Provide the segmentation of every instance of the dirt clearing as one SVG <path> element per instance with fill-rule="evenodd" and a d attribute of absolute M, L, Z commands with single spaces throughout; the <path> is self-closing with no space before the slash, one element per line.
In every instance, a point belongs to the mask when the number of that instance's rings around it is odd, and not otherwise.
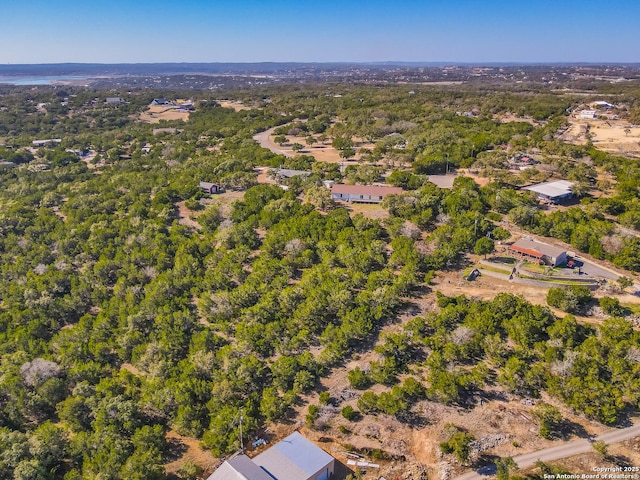
<path fill-rule="evenodd" d="M 156 106 L 152 105 L 144 112 L 139 115 L 139 120 L 148 123 L 159 123 L 163 120 L 169 121 L 176 120 L 188 121 L 189 117 L 189 112 L 179 110 L 175 108 L 169 108 L 160 105 Z"/>
<path fill-rule="evenodd" d="M 622 120 L 594 119 L 584 119 L 572 117 L 569 120 L 570 128 L 561 135 L 558 139 L 577 145 L 585 145 L 590 137 L 595 147 L 608 153 L 630 157 L 640 158 L 640 126 L 628 124 L 629 122 Z"/>

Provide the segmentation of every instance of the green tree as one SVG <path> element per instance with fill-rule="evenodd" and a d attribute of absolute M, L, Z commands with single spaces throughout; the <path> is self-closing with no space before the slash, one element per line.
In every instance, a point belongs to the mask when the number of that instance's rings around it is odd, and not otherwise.
<path fill-rule="evenodd" d="M 350 421 L 355 421 L 358 417 L 358 413 L 352 406 L 348 405 L 341 410 L 341 412 L 342 416 L 346 419 Z"/>
<path fill-rule="evenodd" d="M 354 369 L 349 371 L 347 375 L 351 387 L 361 390 L 363 390 L 369 387 L 371 383 L 371 381 L 366 373 L 362 371 L 359 367 L 355 367 Z"/>
<path fill-rule="evenodd" d="M 542 437 L 546 439 L 552 439 L 558 432 L 558 427 L 562 424 L 563 418 L 559 410 L 552 405 L 540 401 L 535 407 L 533 412 L 539 422 L 540 428 L 539 432 Z"/>
<path fill-rule="evenodd" d="M 497 480 L 509 480 L 511 471 L 518 469 L 518 465 L 512 457 L 505 457 L 503 458 L 499 458 L 495 460 L 496 470 L 497 468 L 496 475 Z"/>
<path fill-rule="evenodd" d="M 605 296 L 599 299 L 599 304 L 602 309 L 607 315 L 614 316 L 623 316 L 626 312 L 625 308 L 621 305 L 619 299 Z"/>
<path fill-rule="evenodd" d="M 471 452 L 471 443 L 475 441 L 475 437 L 469 433 L 458 431 L 451 436 L 448 441 L 440 443 L 440 448 L 443 453 L 453 454 L 460 463 L 465 464 L 469 461 L 469 456 Z"/>
<path fill-rule="evenodd" d="M 491 238 L 483 237 L 477 240 L 474 247 L 474 252 L 478 255 L 484 255 L 485 260 L 487 255 L 493 252 L 495 247 L 494 242 Z"/>
<path fill-rule="evenodd" d="M 592 443 L 592 447 L 594 451 L 598 453 L 600 455 L 601 459 L 605 460 L 609 457 L 609 453 L 607 444 L 602 440 L 599 440 Z"/>
<path fill-rule="evenodd" d="M 579 312 L 589 304 L 593 298 L 591 292 L 587 287 L 579 285 L 572 285 L 567 287 L 554 287 L 550 288 L 547 297 L 547 303 L 551 306 L 555 307 L 570 313 L 575 313 Z"/>

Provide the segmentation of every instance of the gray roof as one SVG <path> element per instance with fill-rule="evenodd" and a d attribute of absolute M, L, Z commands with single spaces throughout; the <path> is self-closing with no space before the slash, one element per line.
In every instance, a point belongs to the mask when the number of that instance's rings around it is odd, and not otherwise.
<path fill-rule="evenodd" d="M 216 188 L 218 185 L 214 183 L 201 181 L 199 184 L 200 187 L 203 188 L 209 189 L 215 186 Z"/>
<path fill-rule="evenodd" d="M 569 195 L 572 193 L 572 188 L 574 184 L 571 182 L 563 180 L 558 180 L 560 181 L 547 182 L 534 185 L 522 188 L 524 190 L 528 190 L 545 196 L 551 198 L 559 197 Z"/>
<path fill-rule="evenodd" d="M 253 462 L 245 455 L 239 455 L 224 462 L 213 474 L 209 476 L 207 480 L 274 480 L 267 473 Z"/>
<path fill-rule="evenodd" d="M 306 176 L 311 175 L 312 172 L 308 171 L 289 169 L 283 169 L 281 168 L 274 171 L 278 175 L 289 178 L 297 176 Z"/>
<path fill-rule="evenodd" d="M 261 467 L 278 480 L 305 480 L 329 465 L 334 461 L 333 457 L 305 438 L 299 432 L 295 432 L 290 435 L 253 459 L 253 462 Z"/>
<path fill-rule="evenodd" d="M 566 249 L 553 246 L 545 243 L 539 242 L 529 237 L 524 237 L 513 244 L 510 248 L 520 249 L 533 250 L 547 256 L 552 258 L 556 258 L 566 252 Z"/>
<path fill-rule="evenodd" d="M 454 175 L 429 175 L 428 178 L 430 182 L 434 184 L 440 188 L 453 188 L 454 181 L 457 177 Z"/>

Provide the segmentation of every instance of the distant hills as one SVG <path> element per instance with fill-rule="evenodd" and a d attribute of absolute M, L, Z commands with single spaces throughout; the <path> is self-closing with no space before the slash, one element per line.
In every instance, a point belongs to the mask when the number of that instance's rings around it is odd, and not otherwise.
<path fill-rule="evenodd" d="M 210 74 L 214 75 L 229 74 L 275 74 L 300 70 L 349 70 L 354 68 L 363 67 L 370 69 L 382 69 L 402 67 L 431 67 L 460 66 L 464 67 L 479 66 L 495 67 L 500 66 L 526 66 L 530 67 L 551 66 L 560 66 L 611 65 L 633 67 L 640 67 L 640 63 L 590 63 L 498 63 L 494 62 L 480 63 L 442 62 L 413 62 L 390 61 L 369 63 L 363 62 L 338 62 L 316 63 L 292 62 L 228 63 L 130 63 L 114 64 L 80 63 L 38 64 L 0 64 L 0 75 L 9 76 L 45 76 L 62 75 L 111 76 L 115 75 L 122 76 L 194 74 Z"/>

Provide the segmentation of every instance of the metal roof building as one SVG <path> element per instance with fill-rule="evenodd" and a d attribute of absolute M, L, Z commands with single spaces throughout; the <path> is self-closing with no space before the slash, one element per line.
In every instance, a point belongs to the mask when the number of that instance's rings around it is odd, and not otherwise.
<path fill-rule="evenodd" d="M 267 472 L 273 479 L 282 480 L 328 480 L 334 472 L 334 458 L 305 438 L 299 432 L 295 432 L 290 435 L 253 459 L 253 462 Z"/>
<path fill-rule="evenodd" d="M 524 190 L 535 192 L 538 196 L 540 198 L 555 202 L 559 201 L 566 198 L 570 198 L 573 194 L 572 191 L 573 183 L 565 180 L 557 180 L 559 181 L 545 182 L 521 188 Z"/>
<path fill-rule="evenodd" d="M 289 169 L 280 168 L 274 170 L 275 175 L 285 178 L 291 178 L 297 176 L 308 176 L 313 172 L 301 170 Z"/>
<path fill-rule="evenodd" d="M 245 455 L 239 455 L 224 462 L 213 474 L 209 476 L 207 480 L 274 480 L 268 474 Z"/>
<path fill-rule="evenodd" d="M 333 475 L 335 461 L 333 457 L 298 433 L 295 432 L 251 460 L 247 455 L 238 455 L 224 462 L 207 480 L 328 480 Z"/>

